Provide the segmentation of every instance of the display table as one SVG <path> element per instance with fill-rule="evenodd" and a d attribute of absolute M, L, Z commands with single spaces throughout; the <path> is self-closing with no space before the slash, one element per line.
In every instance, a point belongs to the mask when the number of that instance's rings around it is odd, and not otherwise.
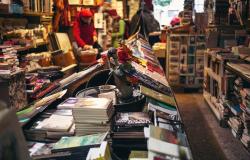
<path fill-rule="evenodd" d="M 113 114 L 108 122 L 109 128 L 106 140 L 109 143 L 111 155 L 114 158 L 128 159 L 131 152 L 135 151 L 142 150 L 148 153 L 149 159 L 164 157 L 168 156 L 181 158 L 179 157 L 183 156 L 187 159 L 193 159 L 186 134 L 183 125 L 174 94 L 168 84 L 163 70 L 148 44 L 144 39 L 139 36 L 135 36 L 128 40 L 126 45 L 132 52 L 132 60 L 127 63 L 130 67 L 122 69 L 123 74 L 132 85 L 133 91 L 133 96 L 140 95 L 147 101 L 142 103 L 136 103 L 141 106 L 133 106 L 137 108 L 135 113 L 135 108 L 128 107 L 118 111 L 114 108 Z M 59 82 L 61 86 L 49 94 L 52 95 L 64 89 L 68 90 L 66 94 L 62 98 L 58 98 L 55 102 L 50 103 L 46 108 L 31 118 L 31 120 L 23 126 L 23 129 L 27 140 L 37 141 L 49 144 L 52 142 L 58 142 L 59 139 L 51 139 L 51 132 L 43 129 L 35 127 L 38 122 L 41 123 L 44 118 L 48 118 L 56 112 L 60 112 L 58 107 L 60 103 L 69 97 L 74 96 L 79 87 L 84 85 L 89 79 L 93 79 L 93 75 L 95 75 L 105 66 L 98 64 L 87 69 L 77 73 L 75 73 Z M 117 117 L 123 114 L 142 115 L 148 117 L 147 123 L 144 129 L 142 126 L 132 127 L 128 130 L 128 126 L 121 130 L 122 129 L 117 128 Z M 155 143 L 152 133 L 150 132 L 155 129 L 161 132 L 158 134 L 165 134 L 162 132 L 168 132 L 174 136 L 175 134 L 176 141 L 157 140 L 160 143 Z M 79 152 L 75 153 L 73 150 L 69 150 L 73 156 L 79 155 L 78 158 L 87 156 L 87 152 Z M 75 121 L 78 136 L 85 133 L 78 127 L 80 122 L 79 121 Z M 81 115 L 72 108 L 72 112 L 74 119 Z M 91 118 L 92 113 L 90 109 L 89 112 L 80 112 Z M 101 126 L 100 125 L 95 128 L 90 127 L 88 131 L 93 130 L 99 130 Z M 60 126 L 65 122 L 57 120 L 58 126 Z M 97 115 L 94 119 L 100 119 Z M 158 148 L 159 144 L 163 147 Z M 127 66 L 125 64 L 119 67 Z M 84 97 L 89 99 L 89 96 Z M 160 155 L 157 153 L 163 153 Z M 54 153 L 49 152 L 53 155 Z"/>

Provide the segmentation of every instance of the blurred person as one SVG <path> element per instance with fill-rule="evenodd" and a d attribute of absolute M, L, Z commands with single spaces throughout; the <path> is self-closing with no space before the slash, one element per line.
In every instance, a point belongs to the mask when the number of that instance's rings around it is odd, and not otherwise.
<path fill-rule="evenodd" d="M 124 39 L 125 29 L 125 25 L 126 25 L 124 20 L 116 13 L 117 14 L 112 16 L 114 22 L 113 25 L 114 23 L 113 27 L 113 31 L 109 33 L 111 35 L 112 39 L 112 46 L 116 48 L 119 47 L 119 42 Z"/>
<path fill-rule="evenodd" d="M 82 47 L 85 50 L 91 49 L 96 42 L 97 44 L 97 35 L 92 18 L 93 18 L 93 13 L 88 9 L 82 9 L 77 16 L 73 26 L 73 35 L 78 45 L 78 47 Z"/>

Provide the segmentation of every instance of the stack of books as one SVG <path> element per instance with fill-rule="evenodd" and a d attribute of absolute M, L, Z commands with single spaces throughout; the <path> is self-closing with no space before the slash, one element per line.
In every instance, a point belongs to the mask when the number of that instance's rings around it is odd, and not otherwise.
<path fill-rule="evenodd" d="M 245 134 L 245 132 L 242 136 L 241 141 L 246 148 L 249 149 L 250 149 L 250 138 L 249 134 Z"/>
<path fill-rule="evenodd" d="M 159 111 L 164 113 L 168 115 L 170 115 L 177 116 L 178 112 L 177 113 L 177 108 L 166 103 L 161 102 L 154 99 L 149 98 L 148 103 L 149 101 L 148 105 L 148 109 L 154 111 Z"/>
<path fill-rule="evenodd" d="M 52 149 L 52 153 L 62 152 L 69 151 L 72 153 L 81 155 L 81 159 L 86 159 L 88 153 L 91 147 L 99 147 L 106 137 L 107 133 L 99 133 L 101 134 L 96 134 L 84 136 L 72 137 L 62 137 L 58 142 L 54 144 Z M 80 156 L 79 157 L 80 159 Z"/>
<path fill-rule="evenodd" d="M 244 112 L 243 112 L 242 116 L 242 120 L 244 125 L 244 128 L 242 136 L 241 141 L 244 145 L 245 147 L 250 148 L 250 144 L 249 146 L 250 142 L 250 115 Z"/>
<path fill-rule="evenodd" d="M 185 134 L 177 132 L 172 131 L 158 127 L 151 125 L 150 124 L 149 128 L 145 128 L 144 133 L 145 131 L 145 134 L 148 138 L 147 147 L 148 145 L 148 158 L 149 160 L 158 159 L 192 159 L 190 149 L 189 151 L 188 145 Z"/>
<path fill-rule="evenodd" d="M 250 98 L 250 89 L 248 88 L 242 88 L 242 90 L 240 92 L 242 99 L 242 104 L 240 104 L 243 111 L 242 118 L 241 116 L 242 120 L 243 124 L 244 124 L 244 128 L 242 136 L 241 141 L 245 147 L 250 148 L 250 104 L 249 106 Z"/>
<path fill-rule="evenodd" d="M 242 88 L 240 92 L 241 98 L 243 99 L 241 99 L 243 107 L 241 108 L 245 108 L 245 111 L 250 114 L 250 88 Z"/>
<path fill-rule="evenodd" d="M 136 35 L 139 37 L 133 37 L 128 40 L 126 44 L 128 47 L 132 52 L 132 56 L 139 61 L 145 66 L 147 67 L 147 69 L 158 73 L 162 75 L 164 75 L 164 72 L 162 68 L 159 64 L 159 62 L 155 55 L 154 56 L 153 50 L 149 43 L 143 38 L 144 37 L 140 35 Z"/>
<path fill-rule="evenodd" d="M 52 114 L 48 113 L 47 111 L 42 114 L 30 128 L 24 130 L 24 133 L 27 139 L 32 141 L 51 142 L 55 142 L 64 136 L 70 136 L 74 135 L 75 130 L 75 126 L 73 122 L 73 118 L 72 114 L 65 110 L 59 110 L 61 111 L 56 111 Z"/>
<path fill-rule="evenodd" d="M 235 138 L 240 138 L 243 132 L 243 124 L 240 118 L 236 117 L 233 117 L 229 118 L 229 119 L 228 123 L 231 128 L 231 130 Z"/>
<path fill-rule="evenodd" d="M 70 152 L 66 152 L 52 153 L 51 150 L 54 144 L 55 143 L 48 143 L 32 142 L 28 142 L 29 152 L 31 158 L 34 159 L 52 159 L 52 158 L 54 159 L 67 158 L 69 159 L 71 154 Z"/>
<path fill-rule="evenodd" d="M 95 134 L 83 136 L 67 137 L 63 137 L 57 142 L 52 146 L 51 153 L 56 154 L 54 153 L 69 152 L 71 154 L 69 159 L 79 160 L 86 159 L 90 148 L 97 147 L 99 147 L 101 144 L 105 139 L 107 135 L 107 133 L 98 133 L 100 134 Z"/>
<path fill-rule="evenodd" d="M 125 112 L 123 113 L 119 113 L 115 116 L 113 124 L 111 138 L 112 136 L 112 143 L 113 147 L 119 148 L 140 149 L 145 149 L 146 147 L 146 141 L 143 130 L 147 126 L 152 123 L 148 114 L 143 112 Z"/>
<path fill-rule="evenodd" d="M 140 86 L 140 92 L 144 95 L 151 98 L 164 103 L 174 107 L 176 107 L 176 103 L 174 97 L 171 95 L 167 95 L 157 91 L 151 89 L 145 86 L 141 85 Z"/>
<path fill-rule="evenodd" d="M 72 109 L 75 125 L 75 131 L 76 135 L 85 135 L 97 133 L 104 132 L 108 131 L 110 128 L 110 119 L 111 119 L 114 112 L 114 109 L 112 104 L 112 100 L 105 98 L 68 98 L 68 99 L 59 105 L 58 104 L 58 109 Z"/>
<path fill-rule="evenodd" d="M 19 65 L 19 61 L 17 57 L 17 52 L 14 48 L 10 46 L 6 46 L 0 45 L 0 74 L 10 74 L 14 72 L 18 69 L 17 66 Z"/>

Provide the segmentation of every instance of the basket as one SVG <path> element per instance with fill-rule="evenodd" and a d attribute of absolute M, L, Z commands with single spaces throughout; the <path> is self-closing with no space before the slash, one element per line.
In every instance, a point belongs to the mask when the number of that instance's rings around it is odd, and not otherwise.
<path fill-rule="evenodd" d="M 95 62 L 96 60 L 97 54 L 98 53 L 92 50 L 88 50 L 86 51 L 81 51 L 81 53 L 79 55 L 79 62 L 83 64 L 91 64 Z"/>

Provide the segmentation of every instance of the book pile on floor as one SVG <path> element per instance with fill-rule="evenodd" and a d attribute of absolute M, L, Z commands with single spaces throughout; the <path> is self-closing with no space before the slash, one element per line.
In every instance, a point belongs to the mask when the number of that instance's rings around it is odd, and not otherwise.
<path fill-rule="evenodd" d="M 229 126 L 231 127 L 231 131 L 233 134 L 235 138 L 240 138 L 243 132 L 243 124 L 240 118 L 238 117 L 230 117 L 228 121 Z"/>
<path fill-rule="evenodd" d="M 30 149 L 29 149 L 31 157 L 34 159 L 44 159 L 42 158 L 51 159 L 70 159 L 79 160 L 86 159 L 88 153 L 91 147 L 99 147 L 101 144 L 105 139 L 107 135 L 107 133 L 101 133 L 99 134 L 95 134 L 84 136 L 66 137 L 62 137 L 58 142 L 45 144 L 46 143 L 30 143 Z"/>
<path fill-rule="evenodd" d="M 188 143 L 187 143 L 185 134 L 178 132 L 172 131 L 158 127 L 151 125 L 150 124 L 149 128 L 145 128 L 144 132 L 146 137 L 148 137 L 147 145 L 148 147 L 148 158 L 149 160 L 158 159 L 191 159 L 191 154 L 188 148 Z"/>
<path fill-rule="evenodd" d="M 75 125 L 75 129 L 76 135 L 85 135 L 97 133 L 104 132 L 108 131 L 110 127 L 110 120 L 112 117 L 114 110 L 112 103 L 112 100 L 105 98 L 75 98 L 71 97 L 59 105 L 58 104 L 58 109 L 72 109 Z"/>
<path fill-rule="evenodd" d="M 242 118 L 241 116 L 244 126 L 244 128 L 242 136 L 241 141 L 245 147 L 248 147 L 246 148 L 250 149 L 250 104 L 249 106 L 250 102 L 250 89 L 248 88 L 242 88 L 241 93 L 240 91 L 242 99 L 242 104 L 240 104 L 243 111 Z"/>
<path fill-rule="evenodd" d="M 242 107 L 241 108 L 246 112 L 250 114 L 250 88 L 242 88 L 240 92 L 241 96 L 241 100 L 242 104 L 241 103 Z"/>
<path fill-rule="evenodd" d="M 245 147 L 248 147 L 246 148 L 250 149 L 250 116 L 249 114 L 244 112 L 242 116 L 242 120 L 244 125 L 243 135 L 242 133 L 241 141 Z"/>
<path fill-rule="evenodd" d="M 117 113 L 114 119 L 112 130 L 111 139 L 112 137 L 112 146 L 115 148 L 121 148 L 140 149 L 145 149 L 146 147 L 146 140 L 143 131 L 144 127 L 148 126 L 151 122 L 151 121 L 148 114 L 143 112 L 127 112 L 122 113 Z"/>
<path fill-rule="evenodd" d="M 0 46 L 0 74 L 10 74 L 16 71 L 17 69 L 17 67 L 19 63 L 19 61 L 16 54 L 17 52 L 13 47 L 9 46 Z"/>
<path fill-rule="evenodd" d="M 56 111 L 52 114 L 45 112 L 41 116 L 30 128 L 24 130 L 24 133 L 28 139 L 28 140 L 37 141 L 50 142 L 54 142 L 60 139 L 61 137 L 66 136 L 70 136 L 74 135 L 75 127 L 73 123 L 73 119 L 72 112 L 70 113 L 69 111 L 65 110 L 59 110 L 57 111 Z"/>

